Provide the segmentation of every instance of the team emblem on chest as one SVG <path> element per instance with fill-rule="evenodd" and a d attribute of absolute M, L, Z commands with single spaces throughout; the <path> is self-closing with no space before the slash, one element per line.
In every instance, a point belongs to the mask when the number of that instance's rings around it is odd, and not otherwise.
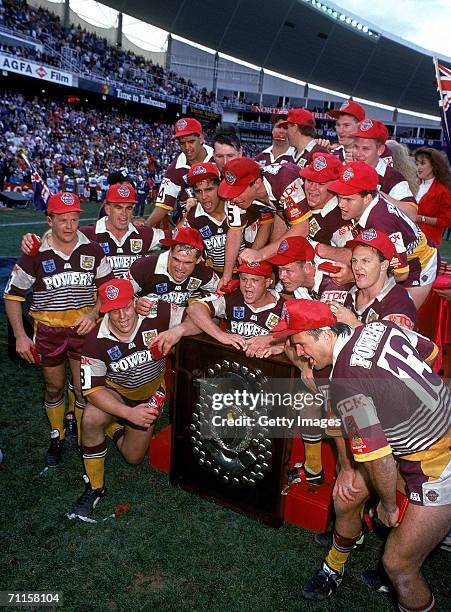
<path fill-rule="evenodd" d="M 130 240 L 130 244 L 131 252 L 134 253 L 138 253 L 142 251 L 143 242 L 142 239 L 132 239 Z"/>
<path fill-rule="evenodd" d="M 191 277 L 187 286 L 187 291 L 193 291 L 197 289 L 201 286 L 202 282 L 201 280 L 193 277 L 192 278 Z"/>
<path fill-rule="evenodd" d="M 95 260 L 94 256 L 82 255 L 80 257 L 80 267 L 84 270 L 93 270 L 95 262 Z"/>
<path fill-rule="evenodd" d="M 149 330 L 142 332 L 142 337 L 144 345 L 147 346 L 157 337 L 158 333 L 159 332 L 155 329 L 151 329 L 153 330 Z"/>

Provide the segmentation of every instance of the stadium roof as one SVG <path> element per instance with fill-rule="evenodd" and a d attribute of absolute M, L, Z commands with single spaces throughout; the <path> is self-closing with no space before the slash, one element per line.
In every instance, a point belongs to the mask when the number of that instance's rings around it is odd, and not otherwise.
<path fill-rule="evenodd" d="M 312 0 L 154 0 L 145 3 L 141 0 L 101 0 L 108 6 L 177 35 L 215 50 L 253 64 L 315 85 L 394 107 L 434 115 L 438 114 L 435 76 L 431 53 L 386 33 L 346 11 L 350 18 L 348 23 L 340 20 L 340 14 L 345 12 L 332 3 Z"/>

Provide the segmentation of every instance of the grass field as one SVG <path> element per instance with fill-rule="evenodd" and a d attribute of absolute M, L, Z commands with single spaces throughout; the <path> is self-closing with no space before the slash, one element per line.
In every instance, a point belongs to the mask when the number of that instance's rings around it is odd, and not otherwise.
<path fill-rule="evenodd" d="M 309 532 L 289 524 L 274 530 L 169 485 L 168 476 L 151 468 L 146 462 L 137 467 L 128 466 L 112 447 L 108 456 L 106 477 L 109 494 L 96 510 L 96 518 L 103 518 L 112 513 L 117 505 L 130 504 L 130 510 L 117 518 L 91 525 L 68 521 L 64 516 L 83 489 L 81 460 L 72 446 L 67 448 L 61 465 L 42 476 L 43 456 L 48 444 L 48 426 L 42 408 L 42 388 L 39 368 L 8 359 L 6 349 L 6 319 L 0 316 L 0 366 L 3 380 L 0 419 L 0 446 L 5 454 L 0 470 L 0 481 L 3 493 L 0 509 L 2 556 L 0 591 L 60 591 L 64 599 L 63 610 L 78 612 L 118 610 L 168 611 L 177 610 L 240 612 L 304 611 L 385 611 L 393 608 L 388 596 L 370 593 L 359 579 L 361 570 L 376 566 L 383 542 L 374 535 L 369 536 L 364 550 L 353 555 L 347 567 L 345 580 L 336 597 L 321 604 L 310 604 L 301 598 L 302 585 L 320 563 L 324 552 L 314 544 Z M 0 256 L 19 255 L 20 237 L 27 226 L 4 227 L 5 223 L 29 222 L 41 218 L 35 212 L 0 210 Z M 439 610 L 445 610 L 449 599 L 449 554 L 437 549 L 426 562 L 425 573 L 437 597 Z M 86 205 L 87 217 L 94 217 L 95 205 Z M 44 225 L 29 226 L 39 234 Z"/>

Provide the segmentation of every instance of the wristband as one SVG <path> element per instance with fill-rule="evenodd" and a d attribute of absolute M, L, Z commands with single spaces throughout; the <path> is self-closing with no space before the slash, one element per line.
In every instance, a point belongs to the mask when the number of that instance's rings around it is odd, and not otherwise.
<path fill-rule="evenodd" d="M 426 223 L 426 218 L 423 214 L 421 217 L 421 219 L 422 223 Z"/>

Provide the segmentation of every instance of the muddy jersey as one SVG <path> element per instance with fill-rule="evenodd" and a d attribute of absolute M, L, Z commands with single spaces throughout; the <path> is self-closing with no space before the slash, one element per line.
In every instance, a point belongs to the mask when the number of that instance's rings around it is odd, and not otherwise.
<path fill-rule="evenodd" d="M 182 151 L 168 167 L 162 180 L 155 204 L 155 206 L 170 211 L 174 209 L 177 202 L 183 205 L 188 198 L 194 197 L 193 187 L 189 185 L 188 178 L 188 173 L 191 166 L 188 163 L 185 155 Z M 203 146 L 207 154 L 203 162 L 211 161 L 213 156 L 213 149 L 205 144 Z"/>
<path fill-rule="evenodd" d="M 319 153 L 329 153 L 328 149 L 318 144 L 313 138 L 306 146 L 302 151 L 297 151 L 295 148 L 294 159 L 294 163 L 301 169 L 307 166 L 313 159 L 313 154 L 318 152 Z"/>
<path fill-rule="evenodd" d="M 183 307 L 187 306 L 189 298 L 198 296 L 201 291 L 210 292 L 215 292 L 220 278 L 213 270 L 202 263 L 196 265 L 193 272 L 182 282 L 175 281 L 168 271 L 168 265 L 169 250 L 157 255 L 151 255 L 135 262 L 126 277 L 132 282 L 135 293 L 140 296 L 153 297 Z"/>
<path fill-rule="evenodd" d="M 294 156 L 296 152 L 295 148 L 290 146 L 285 153 L 283 153 L 277 156 L 274 156 L 273 145 L 270 146 L 262 151 L 262 152 L 255 156 L 255 160 L 263 167 L 276 163 L 282 164 L 285 163 L 294 163 Z"/>
<path fill-rule="evenodd" d="M 401 327 L 412 330 L 415 325 L 417 317 L 417 310 L 413 301 L 405 288 L 398 285 L 393 277 L 389 277 L 385 285 L 375 298 L 360 308 L 357 305 L 357 300 L 359 289 L 354 285 L 349 292 L 344 305 L 349 308 L 364 325 L 371 322 L 384 319 L 395 323 Z"/>
<path fill-rule="evenodd" d="M 153 249 L 159 246 L 159 240 L 165 237 L 164 231 L 156 228 L 151 228 L 144 226 L 135 226 L 130 224 L 128 230 L 120 241 L 111 233 L 106 229 L 106 217 L 102 217 L 95 224 L 91 224 L 80 228 L 80 231 L 92 241 L 99 244 L 106 256 L 112 268 L 115 277 L 124 277 L 134 261 L 149 253 Z"/>
<path fill-rule="evenodd" d="M 70 256 L 52 248 L 48 241 L 48 235 L 44 236 L 37 255 L 32 257 L 23 254 L 15 264 L 5 290 L 4 299 L 24 301 L 29 290 L 33 291 L 30 313 L 34 320 L 48 326 L 57 327 L 72 327 L 81 316 L 91 311 L 96 301 L 97 287 L 107 280 L 113 278 L 111 267 L 99 245 L 91 241 L 78 230 L 76 244 Z"/>
<path fill-rule="evenodd" d="M 381 191 L 396 200 L 412 203 L 417 206 L 416 200 L 410 188 L 408 183 L 402 174 L 389 165 L 387 165 L 383 159 L 379 159 L 376 169 L 378 176 L 378 186 Z"/>
<path fill-rule="evenodd" d="M 367 325 L 356 328 L 350 336 L 337 338 L 333 354 L 333 368 L 331 376 L 331 389 L 332 405 L 336 406 L 348 437 L 355 460 L 360 461 L 373 460 L 393 453 L 397 457 L 415 461 L 418 452 L 424 451 L 446 435 L 450 426 L 451 414 L 451 391 L 421 358 L 402 330 L 394 324 L 384 321 L 376 321 Z"/>
<path fill-rule="evenodd" d="M 247 338 L 269 334 L 280 320 L 284 300 L 276 291 L 270 291 L 273 298 L 273 302 L 264 306 L 257 308 L 246 303 L 240 289 L 231 294 L 227 294 L 211 301 L 204 302 L 208 307 L 213 317 L 217 317 L 226 320 L 226 332 L 237 334 Z"/>
<path fill-rule="evenodd" d="M 179 323 L 179 316 L 178 309 L 171 304 L 160 300 L 153 300 L 149 316 L 143 317 L 139 316 L 137 326 L 127 341 L 119 340 L 110 330 L 108 313 L 90 334 L 86 337 L 81 360 L 81 377 L 83 394 L 88 395 L 104 387 L 113 389 L 126 399 L 137 401 L 147 401 L 164 377 L 166 362 L 165 358 L 155 360 L 147 345 L 160 333 Z"/>
<path fill-rule="evenodd" d="M 309 237 L 316 242 L 328 245 L 333 245 L 333 239 L 334 235 L 343 225 L 343 221 L 340 210 L 338 206 L 338 200 L 336 195 L 325 204 L 323 208 L 317 210 L 311 209 L 312 215 L 309 219 Z"/>
<path fill-rule="evenodd" d="M 189 227 L 197 229 L 203 237 L 204 253 L 207 265 L 222 273 L 224 267 L 227 232 L 229 228 L 226 213 L 222 220 L 218 220 L 205 212 L 200 203 L 195 207 L 190 210 L 180 225 L 182 227 Z M 245 247 L 244 240 L 242 240 L 240 251 Z"/>

